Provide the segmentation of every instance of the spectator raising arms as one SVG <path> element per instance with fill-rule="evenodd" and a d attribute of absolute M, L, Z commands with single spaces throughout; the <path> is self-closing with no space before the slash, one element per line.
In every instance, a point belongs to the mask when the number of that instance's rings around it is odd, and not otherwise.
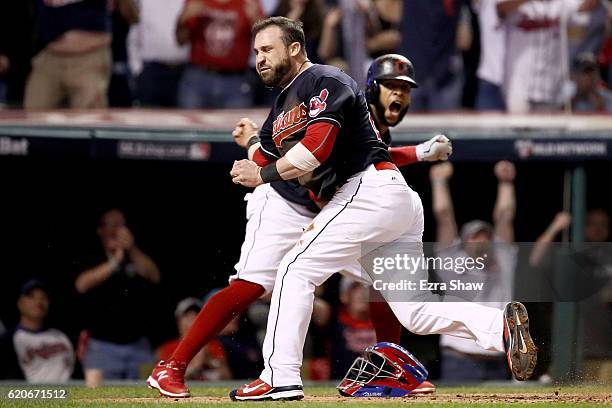
<path fill-rule="evenodd" d="M 484 305 L 501 309 L 512 298 L 514 278 L 517 260 L 518 248 L 513 244 L 514 236 L 513 226 L 516 203 L 514 186 L 515 168 L 511 162 L 503 161 L 495 165 L 494 171 L 498 181 L 498 191 L 493 213 L 494 226 L 482 220 L 475 220 L 465 223 L 458 234 L 448 182 L 452 176 L 453 168 L 450 162 L 433 166 L 430 173 L 433 195 L 433 212 L 437 223 L 436 254 L 438 258 L 474 258 L 481 257 L 485 258 L 483 269 L 474 268 L 463 273 L 462 279 L 485 282 L 484 289 L 477 292 L 473 300 Z M 472 340 L 442 334 L 440 342 L 442 354 L 442 378 L 446 380 L 477 381 L 493 379 L 506 379 L 508 374 L 503 353 L 483 350 Z M 445 283 L 457 278 L 457 270 L 442 270 L 437 272 Z"/>
<path fill-rule="evenodd" d="M 75 282 L 75 286 L 78 292 L 85 295 L 88 315 L 85 329 L 89 332 L 89 337 L 83 362 L 86 384 L 91 387 L 99 385 L 103 379 L 138 379 L 141 365 L 149 363 L 153 360 L 148 341 L 145 336 L 148 329 L 146 318 L 151 312 L 145 301 L 151 296 L 152 284 L 158 284 L 160 280 L 159 269 L 149 256 L 136 246 L 134 235 L 127 227 L 125 217 L 121 211 L 114 209 L 106 212 L 102 217 L 97 232 L 102 244 L 103 253 L 92 262 L 93 266 L 79 274 Z"/>

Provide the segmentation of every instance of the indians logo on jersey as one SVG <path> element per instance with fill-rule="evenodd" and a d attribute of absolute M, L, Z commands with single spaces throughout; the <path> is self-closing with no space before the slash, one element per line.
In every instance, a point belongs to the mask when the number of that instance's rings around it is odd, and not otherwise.
<path fill-rule="evenodd" d="M 307 126 L 308 113 L 306 105 L 303 102 L 287 112 L 283 112 L 273 121 L 273 139 L 277 147 L 280 147 L 283 140 L 295 133 L 303 129 Z"/>
<path fill-rule="evenodd" d="M 328 97 L 329 93 L 327 89 L 325 88 L 320 92 L 319 96 L 315 96 L 310 99 L 309 106 L 309 115 L 312 119 L 317 116 L 326 109 L 327 105 L 325 101 Z"/>

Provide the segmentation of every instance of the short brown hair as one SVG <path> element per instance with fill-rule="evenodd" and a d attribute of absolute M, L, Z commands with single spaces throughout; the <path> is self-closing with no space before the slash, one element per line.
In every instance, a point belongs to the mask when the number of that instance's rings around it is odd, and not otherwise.
<path fill-rule="evenodd" d="M 302 53 L 306 53 L 305 46 L 305 35 L 303 29 L 303 24 L 301 21 L 297 21 L 281 16 L 274 16 L 276 17 L 271 17 L 257 21 L 253 26 L 251 31 L 253 38 L 261 31 L 271 26 L 275 26 L 281 29 L 282 33 L 282 41 L 287 47 L 297 41 L 301 47 Z"/>

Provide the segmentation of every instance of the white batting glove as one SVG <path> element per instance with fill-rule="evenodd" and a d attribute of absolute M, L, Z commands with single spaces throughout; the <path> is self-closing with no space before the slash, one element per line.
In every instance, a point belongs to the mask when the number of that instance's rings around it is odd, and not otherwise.
<path fill-rule="evenodd" d="M 418 161 L 432 161 L 447 160 L 452 153 L 452 142 L 444 135 L 437 135 L 429 140 L 416 146 L 416 153 Z"/>

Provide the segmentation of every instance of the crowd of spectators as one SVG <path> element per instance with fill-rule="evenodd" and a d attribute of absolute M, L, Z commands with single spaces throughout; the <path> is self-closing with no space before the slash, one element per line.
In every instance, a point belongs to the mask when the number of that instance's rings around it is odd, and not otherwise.
<path fill-rule="evenodd" d="M 0 335 L 0 358 L 8 364 L 0 378 L 21 379 L 34 383 L 45 382 L 57 383 L 83 378 L 88 386 L 95 387 L 108 380 L 138 380 L 147 374 L 156 361 L 170 356 L 208 298 L 217 292 L 208 288 L 186 287 L 193 296 L 178 301 L 174 306 L 175 331 L 159 322 L 159 316 L 165 316 L 155 309 L 156 290 L 166 271 L 160 270 L 152 256 L 140 248 L 123 212 L 117 209 L 109 209 L 102 214 L 95 232 L 100 243 L 88 254 L 82 254 L 73 287 L 65 289 L 74 293 L 85 317 L 79 328 L 81 334 L 74 339 L 47 325 L 47 316 L 54 303 L 63 301 L 54 297 L 44 282 L 26 276 L 16 301 L 17 325 L 6 328 Z M 515 242 L 514 229 L 517 200 L 514 184 L 517 172 L 512 162 L 502 161 L 493 166 L 492 172 L 497 181 L 497 194 L 491 215 L 457 225 L 452 196 L 453 165 L 448 162 L 432 166 L 430 170 L 432 209 L 436 232 L 435 246 L 425 251 L 441 259 L 485 257 L 484 267 L 463 270 L 432 266 L 429 273 L 432 281 L 447 282 L 461 275 L 461 279 L 487 283 L 485 287 L 469 300 L 501 308 L 516 295 L 515 287 L 522 257 L 528 259 L 531 274 L 547 275 L 544 269 L 554 267 L 554 243 L 571 225 L 572 215 L 561 211 L 527 251 Z M 317 288 L 312 320 L 305 348 L 304 375 L 313 380 L 341 379 L 351 364 L 369 346 L 377 341 L 369 305 L 375 293 L 358 282 L 342 276 Z M 261 298 L 241 315 L 236 316 L 219 335 L 206 344 L 187 368 L 187 378 L 191 380 L 214 381 L 255 377 L 262 367 L 261 344 L 264 338 L 270 299 L 269 295 Z M 609 247 L 611 217 L 603 209 L 593 209 L 587 213 L 583 235 L 587 246 L 579 256 L 582 265 L 604 265 L 589 272 L 598 287 L 582 299 L 580 308 L 584 325 L 581 329 L 589 341 L 584 350 L 586 359 L 599 367 L 602 360 L 610 359 L 612 286 L 608 270 L 611 263 Z M 485 352 L 472 341 L 444 336 L 430 338 L 431 346 L 438 350 L 435 362 L 439 367 L 439 378 L 448 381 L 477 381 L 510 379 L 503 353 Z M 547 352 L 551 343 L 546 325 L 550 323 L 551 299 L 541 298 L 545 317 L 537 323 L 537 340 L 543 356 L 540 377 L 547 379 Z M 413 337 L 403 336 L 403 345 L 418 354 Z M 538 319 L 538 308 L 533 305 L 534 319 Z M 446 296 L 462 296 L 447 290 Z"/>
<path fill-rule="evenodd" d="M 194 108 L 241 108 L 268 105 L 275 92 L 262 86 L 254 70 L 250 29 L 253 22 L 268 15 L 282 15 L 303 21 L 306 35 L 308 56 L 312 62 L 336 65 L 351 74 L 358 83 L 365 84 L 365 72 L 371 60 L 385 53 L 397 52 L 412 59 L 420 87 L 413 94 L 413 111 L 494 110 L 516 113 L 571 110 L 582 112 L 605 112 L 611 109 L 612 11 L 607 0 L 241 0 L 25 0 L 17 5 L 7 1 L 0 8 L 0 103 L 29 109 L 122 107 L 129 106 Z"/>

